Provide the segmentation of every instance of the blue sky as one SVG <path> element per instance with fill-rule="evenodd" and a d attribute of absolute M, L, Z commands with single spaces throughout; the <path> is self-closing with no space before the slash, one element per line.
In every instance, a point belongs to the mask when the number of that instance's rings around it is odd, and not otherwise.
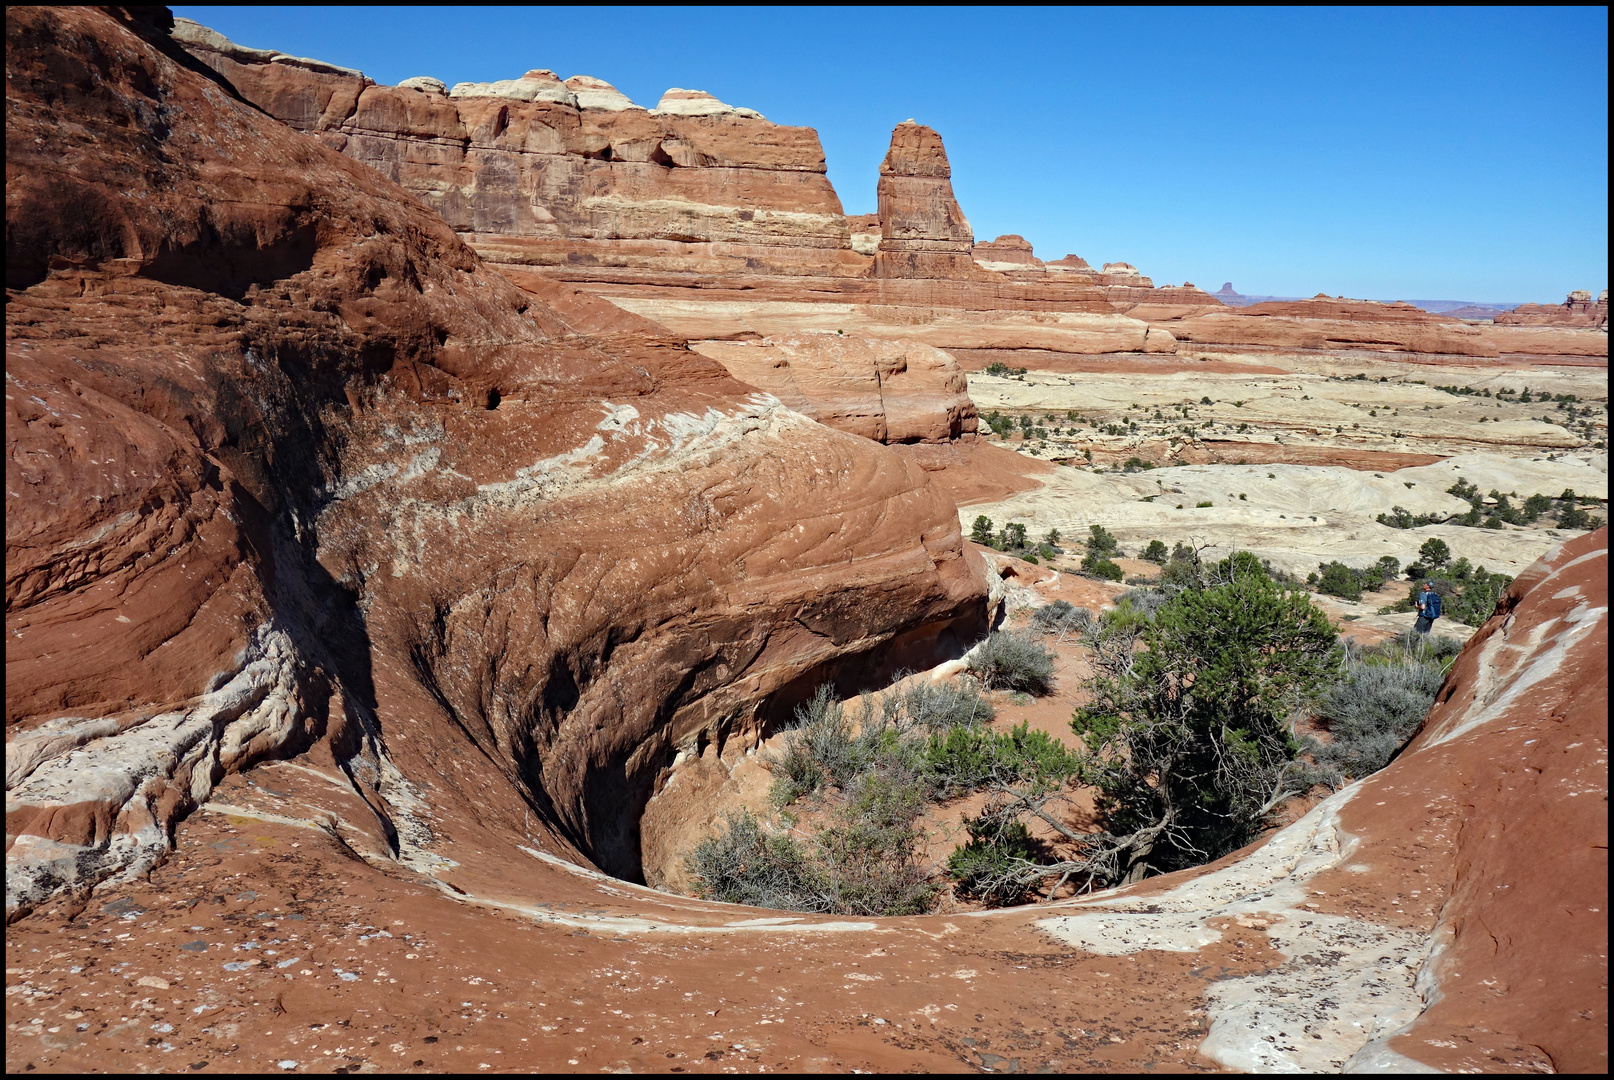
<path fill-rule="evenodd" d="M 1245 294 L 1558 302 L 1569 289 L 1607 287 L 1608 217 L 1607 9 L 1021 9 L 250 8 L 174 7 L 238 42 L 356 67 L 381 83 L 430 74 L 448 83 L 512 78 L 533 67 L 603 78 L 649 108 L 669 86 L 698 88 L 784 123 L 813 126 L 822 138 L 832 179 L 848 213 L 873 212 L 878 167 L 894 124 L 911 117 L 936 128 L 946 141 L 958 197 L 978 239 L 1019 232 L 1047 259 L 1074 252 L 1093 262 L 1128 260 L 1160 284 L 1191 281 L 1213 291 L 1230 279 Z"/>

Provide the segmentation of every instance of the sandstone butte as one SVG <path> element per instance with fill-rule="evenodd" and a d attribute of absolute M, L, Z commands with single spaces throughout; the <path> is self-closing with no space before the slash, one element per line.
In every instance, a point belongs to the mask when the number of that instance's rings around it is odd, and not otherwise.
<path fill-rule="evenodd" d="M 462 100 L 431 89 L 392 91 L 315 61 L 239 51 L 256 79 L 220 75 L 180 46 L 164 9 L 11 9 L 7 27 L 7 869 L 9 1069 L 823 1069 L 1397 1069 L 1606 1071 L 1607 529 L 1559 546 L 1521 578 L 1460 656 L 1421 732 L 1388 769 L 1341 791 L 1262 844 L 1200 869 L 1042 907 L 901 919 L 830 920 L 688 900 L 637 886 L 637 811 L 680 750 L 740 758 L 766 726 L 826 677 L 848 688 L 960 652 L 991 617 L 985 569 L 960 538 L 955 507 L 913 462 L 876 440 L 966 437 L 956 375 L 923 347 L 736 333 L 716 346 L 774 358 L 779 397 L 743 380 L 669 330 L 550 274 L 484 260 L 483 237 L 349 154 L 323 118 L 348 116 L 371 91 L 416 95 L 435 124 Z M 688 92 L 642 117 L 594 81 L 532 73 L 492 97 L 512 127 L 538 106 L 633 117 L 665 143 L 693 127 L 765 122 Z M 914 272 L 972 254 L 936 173 L 891 172 L 930 183 L 908 245 L 820 250 Z M 1026 302 L 1055 287 L 1103 312 L 1105 284 L 1004 285 L 970 279 L 821 275 L 861 296 Z M 305 119 L 300 131 L 252 102 L 271 75 Z M 940 140 L 900 129 L 892 155 L 939 156 Z M 893 386 L 914 370 L 938 380 L 914 409 Z M 392 134 L 394 148 L 452 157 L 466 149 Z M 814 422 L 780 400 L 790 394 L 848 431 Z"/>

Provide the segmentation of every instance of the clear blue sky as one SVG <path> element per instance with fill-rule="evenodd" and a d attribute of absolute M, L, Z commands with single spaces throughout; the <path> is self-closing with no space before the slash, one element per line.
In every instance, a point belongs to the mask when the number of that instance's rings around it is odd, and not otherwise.
<path fill-rule="evenodd" d="M 453 82 L 514 78 L 532 67 L 604 78 L 648 108 L 671 86 L 702 89 L 782 123 L 813 126 L 822 136 L 832 179 L 848 213 L 873 212 L 878 165 L 894 125 L 911 116 L 941 132 L 953 166 L 955 191 L 979 239 L 1022 233 L 1045 259 L 1076 252 L 1092 262 L 1128 260 L 1161 284 L 1190 280 L 1212 291 L 1230 279 L 1242 293 L 1490 301 L 1560 301 L 1571 288 L 1606 288 L 1608 257 L 1608 84 L 1606 8 L 1543 9 L 1137 10 L 966 9 L 255 8 L 175 7 L 238 42 L 356 67 L 383 84 L 422 74 Z"/>

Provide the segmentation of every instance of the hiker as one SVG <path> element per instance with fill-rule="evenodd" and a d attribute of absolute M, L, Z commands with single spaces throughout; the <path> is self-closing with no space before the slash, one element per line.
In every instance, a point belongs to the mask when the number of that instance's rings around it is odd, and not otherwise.
<path fill-rule="evenodd" d="M 1442 613 L 1442 602 L 1439 593 L 1434 590 L 1431 582 L 1425 581 L 1421 592 L 1416 600 L 1415 607 L 1419 613 L 1415 626 L 1416 632 L 1426 635 L 1430 632 L 1434 622 Z"/>

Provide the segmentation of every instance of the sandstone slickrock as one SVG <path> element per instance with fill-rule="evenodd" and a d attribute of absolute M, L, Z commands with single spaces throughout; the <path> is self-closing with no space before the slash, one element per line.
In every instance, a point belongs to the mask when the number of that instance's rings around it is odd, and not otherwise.
<path fill-rule="evenodd" d="M 780 339 L 735 342 L 707 341 L 694 346 L 695 350 L 720 362 L 736 378 L 774 395 L 787 406 L 832 427 L 884 443 L 945 442 L 976 431 L 977 412 L 968 395 L 966 377 L 949 354 L 921 343 L 874 339 L 822 332 Z"/>
<path fill-rule="evenodd" d="M 530 812 L 557 845 L 632 877 L 636 809 L 679 742 L 743 740 L 820 678 L 855 674 L 866 655 L 898 638 L 916 663 L 943 637 L 985 619 L 985 586 L 962 545 L 952 507 L 917 467 L 871 443 L 811 422 L 617 308 L 549 282 L 546 303 L 484 268 L 442 219 L 385 178 L 242 103 L 171 41 L 161 11 L 14 9 L 8 13 L 8 529 L 7 546 L 8 918 L 59 892 L 142 871 L 170 847 L 173 824 L 235 769 L 304 751 L 325 755 L 375 817 L 383 860 L 429 870 L 452 806 L 471 807 L 469 830 Z M 456 105 L 416 91 L 366 87 L 358 108 L 428 121 Z M 474 778 L 459 773 L 468 757 L 485 761 Z"/>

